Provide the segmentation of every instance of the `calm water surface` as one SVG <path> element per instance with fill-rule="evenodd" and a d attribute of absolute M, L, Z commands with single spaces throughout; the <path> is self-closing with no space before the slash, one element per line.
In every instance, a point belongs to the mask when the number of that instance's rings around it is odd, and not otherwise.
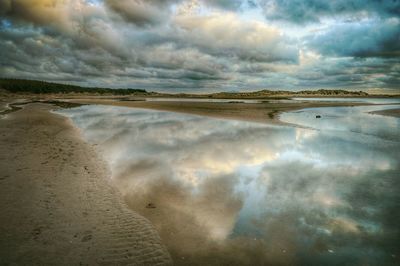
<path fill-rule="evenodd" d="M 400 213 L 400 119 L 367 113 L 387 108 L 382 106 L 326 108 L 315 108 L 281 115 L 282 120 L 301 126 L 275 126 L 140 109 L 100 106 L 85 106 L 59 112 L 72 118 L 89 142 L 98 144 L 110 166 L 113 180 L 131 208 L 148 218 L 158 229 L 176 264 L 181 265 L 398 265 L 400 254 Z M 318 114 L 322 119 L 314 118 Z"/>

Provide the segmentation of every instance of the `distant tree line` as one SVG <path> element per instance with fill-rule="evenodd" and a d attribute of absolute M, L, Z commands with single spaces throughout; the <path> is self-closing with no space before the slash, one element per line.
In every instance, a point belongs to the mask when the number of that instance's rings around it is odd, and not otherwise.
<path fill-rule="evenodd" d="M 283 97 L 302 96 L 368 96 L 368 93 L 361 91 L 351 91 L 335 89 L 320 89 L 318 90 L 308 90 L 296 91 L 274 90 L 263 90 L 252 92 L 222 92 L 210 94 L 209 93 L 208 97 L 213 98 L 258 98 L 275 97 L 279 96 Z"/>
<path fill-rule="evenodd" d="M 299 91 L 269 90 L 264 90 L 249 92 L 222 92 L 207 94 L 188 94 L 182 93 L 178 94 L 174 94 L 151 92 L 141 89 L 128 89 L 120 88 L 116 89 L 93 87 L 83 87 L 74 85 L 54 83 L 34 80 L 12 79 L 0 79 L 0 88 L 13 93 L 33 93 L 37 94 L 58 93 L 78 93 L 120 95 L 133 95 L 161 97 L 167 97 L 212 98 L 264 98 L 273 97 L 308 96 L 368 96 L 368 93 L 361 91 L 352 91 L 332 89 L 307 90 Z"/>
<path fill-rule="evenodd" d="M 146 90 L 140 89 L 125 89 L 121 88 L 117 89 L 106 88 L 90 87 L 84 87 L 73 85 L 54 83 L 34 80 L 12 79 L 0 79 L 0 88 L 13 93 L 33 93 L 37 94 L 56 93 L 88 93 L 103 94 L 122 95 L 139 94 L 147 93 Z"/>
<path fill-rule="evenodd" d="M 368 94 L 368 93 L 361 91 L 354 91 L 340 90 L 336 89 L 336 90 L 331 89 L 331 90 L 324 89 L 320 89 L 318 90 L 311 91 L 309 90 L 305 90 L 297 92 L 295 93 L 298 94 L 310 94 L 329 95 L 350 95 L 367 96 Z"/>

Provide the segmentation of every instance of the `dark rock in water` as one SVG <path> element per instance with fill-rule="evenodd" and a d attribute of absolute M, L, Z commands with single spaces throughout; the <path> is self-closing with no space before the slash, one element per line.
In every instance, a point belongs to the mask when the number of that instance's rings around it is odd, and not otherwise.
<path fill-rule="evenodd" d="M 152 203 L 148 203 L 146 206 L 146 208 L 156 208 L 156 206 Z"/>
<path fill-rule="evenodd" d="M 317 120 L 319 118 L 321 118 L 321 115 L 316 115 Z"/>

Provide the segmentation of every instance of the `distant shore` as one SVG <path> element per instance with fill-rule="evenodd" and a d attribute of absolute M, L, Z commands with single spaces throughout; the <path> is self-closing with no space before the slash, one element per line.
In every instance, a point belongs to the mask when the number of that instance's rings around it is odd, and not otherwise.
<path fill-rule="evenodd" d="M 242 91 L 226 92 L 227 91 L 215 92 L 193 93 L 179 93 L 148 91 L 144 89 L 124 88 L 88 87 L 79 86 L 68 84 L 41 81 L 37 80 L 14 79 L 0 78 L 0 94 L 5 93 L 32 94 L 40 97 L 58 94 L 61 97 L 75 96 L 79 97 L 86 96 L 122 97 L 140 97 L 144 98 L 149 97 L 187 98 L 222 99 L 255 99 L 301 97 L 396 97 L 400 97 L 400 93 L 395 94 L 391 94 L 384 93 L 380 95 L 378 93 L 370 94 L 364 91 L 353 89 L 311 89 L 294 90 L 272 89 L 252 89 L 251 91 L 247 88 Z"/>

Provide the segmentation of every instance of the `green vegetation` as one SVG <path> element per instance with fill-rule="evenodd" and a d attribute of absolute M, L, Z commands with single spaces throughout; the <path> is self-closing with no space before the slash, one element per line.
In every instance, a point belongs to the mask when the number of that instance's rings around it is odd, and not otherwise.
<path fill-rule="evenodd" d="M 12 93 L 30 93 L 39 94 L 60 93 L 64 94 L 73 93 L 81 93 L 93 95 L 116 95 L 127 96 L 127 95 L 143 97 L 164 97 L 187 98 L 215 98 L 238 99 L 265 99 L 269 98 L 278 99 L 284 99 L 290 97 L 316 97 L 321 96 L 336 97 L 364 97 L 368 96 L 368 93 L 361 91 L 335 90 L 328 90 L 324 89 L 316 90 L 291 91 L 277 90 L 263 90 L 252 92 L 223 92 L 207 94 L 188 94 L 184 93 L 172 94 L 152 92 L 148 92 L 142 89 L 119 89 L 88 87 L 84 87 L 72 85 L 46 82 L 42 81 L 15 79 L 0 79 L 0 89 L 2 89 Z"/>
<path fill-rule="evenodd" d="M 36 94 L 55 93 L 80 93 L 101 94 L 124 95 L 139 94 L 143 94 L 147 93 L 146 90 L 136 89 L 114 89 L 106 88 L 84 87 L 72 85 L 64 84 L 53 83 L 40 81 L 31 80 L 11 79 L 0 79 L 0 88 L 13 93 L 32 93 Z"/>

